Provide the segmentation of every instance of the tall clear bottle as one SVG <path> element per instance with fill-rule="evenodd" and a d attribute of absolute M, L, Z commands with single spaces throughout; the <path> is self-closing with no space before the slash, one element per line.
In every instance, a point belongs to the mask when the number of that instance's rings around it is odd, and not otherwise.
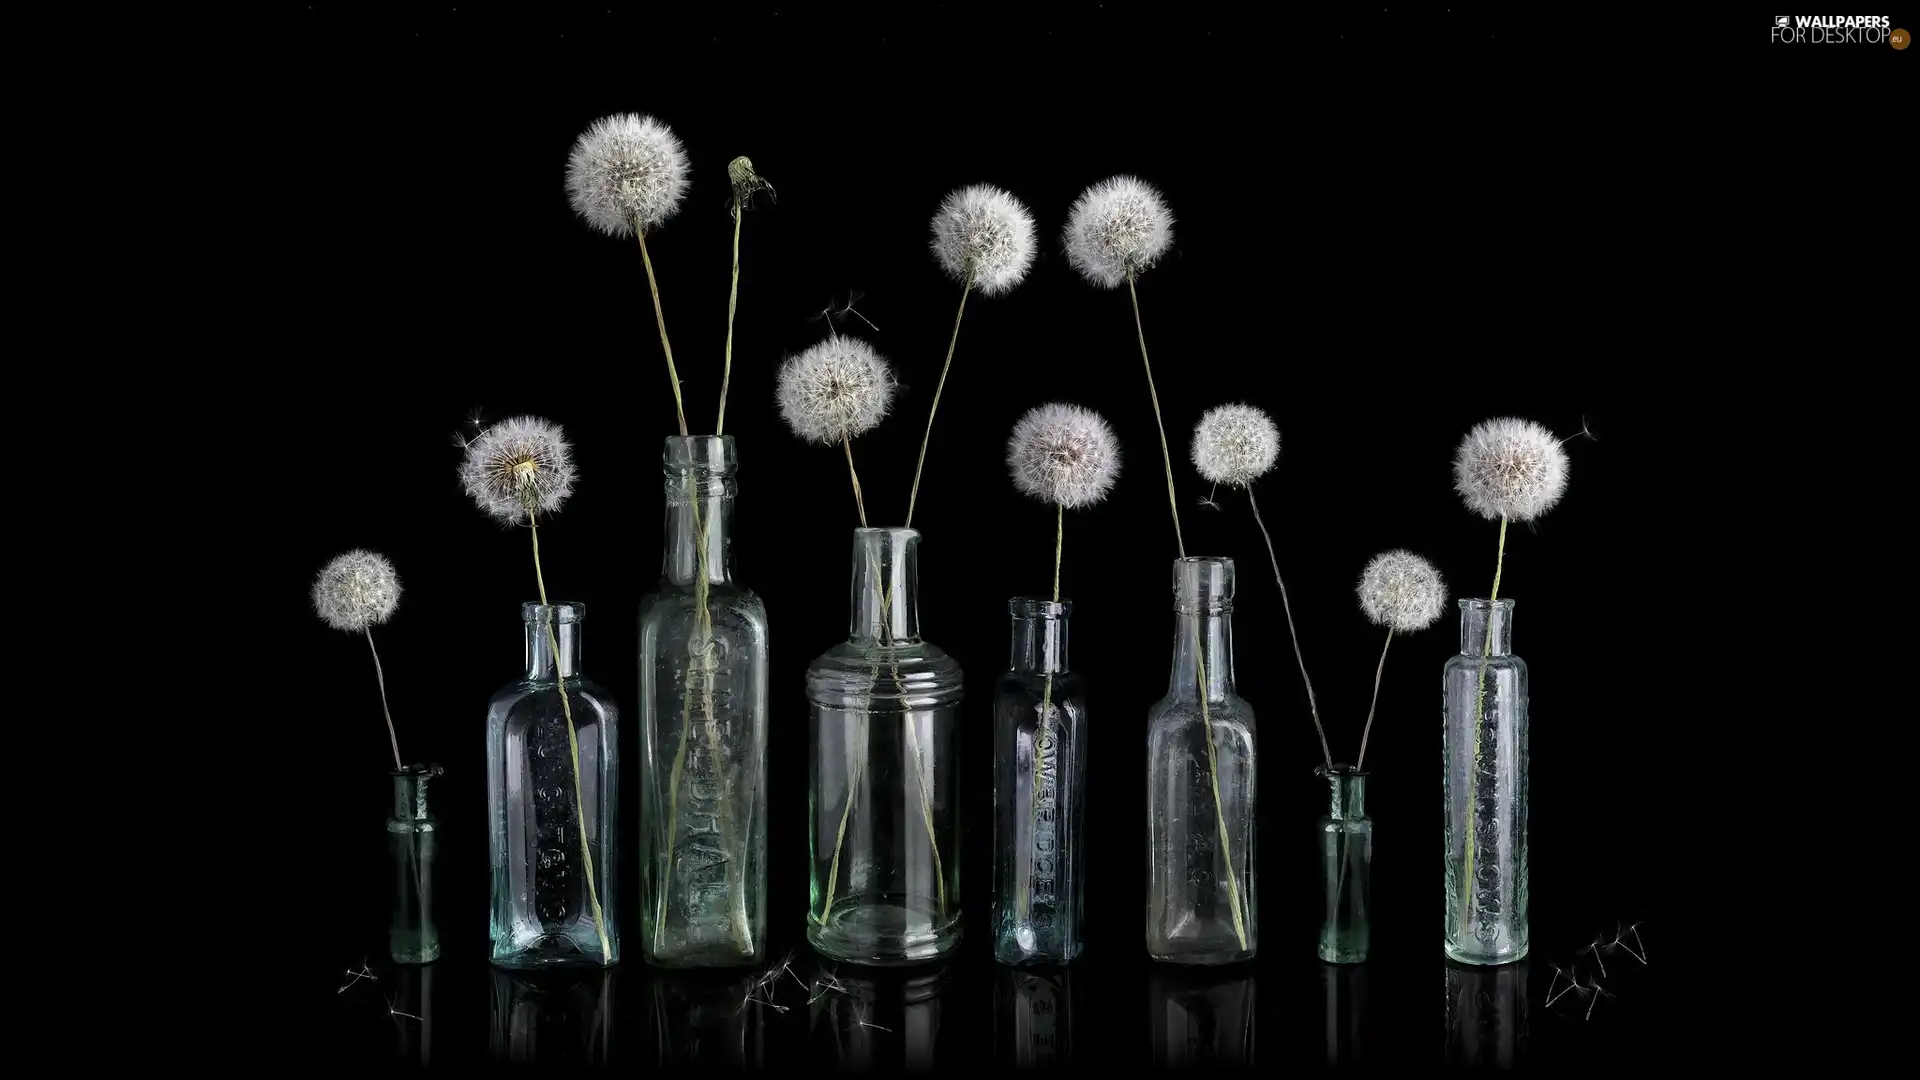
<path fill-rule="evenodd" d="M 1526 663 L 1510 653 L 1513 600 L 1461 599 L 1461 652 L 1447 661 L 1443 671 L 1443 782 L 1445 821 L 1446 954 L 1458 962 L 1483 965 L 1504 964 L 1522 959 L 1528 952 L 1528 856 L 1527 843 L 1528 675 Z"/>
<path fill-rule="evenodd" d="M 614 891 L 618 784 L 617 710 L 608 694 L 580 674 L 581 626 L 585 616 L 584 604 L 522 604 L 527 674 L 495 694 L 488 707 L 488 788 L 492 890 L 491 930 L 493 963 L 505 969 L 608 966 L 618 961 L 619 938 Z"/>
<path fill-rule="evenodd" d="M 811 832 L 809 943 L 828 959 L 881 966 L 927 963 L 951 952 L 961 938 L 959 856 L 959 707 L 963 692 L 961 668 L 952 658 L 920 637 L 917 615 L 917 530 L 861 527 L 854 535 L 850 638 L 817 658 L 808 670 Z"/>
<path fill-rule="evenodd" d="M 1080 954 L 1084 854 L 1081 836 L 1084 827 L 1086 740 L 1086 689 L 1084 677 L 1068 668 L 1068 619 L 1072 603 L 1018 597 L 1008 603 L 1012 625 L 1010 669 L 998 678 L 994 702 L 994 852 L 991 920 L 996 960 L 1005 964 L 1064 964 Z"/>
<path fill-rule="evenodd" d="M 1235 692 L 1231 621 L 1234 586 L 1234 563 L 1228 558 L 1190 557 L 1174 562 L 1175 629 L 1169 694 L 1150 709 L 1148 759 L 1148 871 L 1147 950 L 1154 959 L 1187 964 L 1224 964 L 1253 958 L 1257 948 L 1255 880 L 1255 756 L 1253 711 Z"/>
<path fill-rule="evenodd" d="M 760 963 L 765 957 L 767 683 L 768 633 L 764 606 L 758 596 L 734 583 L 731 551 L 736 459 L 732 437 L 696 436 L 667 438 L 664 461 L 665 535 L 662 581 L 642 602 L 640 625 L 640 740 L 642 800 L 640 817 L 641 941 L 647 961 L 666 967 L 730 967 Z"/>

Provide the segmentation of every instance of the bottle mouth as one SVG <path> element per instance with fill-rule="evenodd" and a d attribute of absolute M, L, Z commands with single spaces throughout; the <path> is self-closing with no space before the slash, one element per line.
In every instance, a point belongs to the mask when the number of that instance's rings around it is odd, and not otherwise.
<path fill-rule="evenodd" d="M 1324 764 L 1314 767 L 1315 776 L 1345 779 L 1352 778 L 1363 778 L 1367 776 L 1368 772 L 1344 763 L 1335 763 L 1331 770 Z"/>
<path fill-rule="evenodd" d="M 440 776 L 444 774 L 444 767 L 438 764 L 429 763 L 425 764 L 410 764 L 398 770 L 389 770 L 390 776 L 397 778 L 409 778 L 426 779 Z"/>
<path fill-rule="evenodd" d="M 545 605 L 535 601 L 529 601 L 522 604 L 522 614 L 523 622 L 534 625 L 540 624 L 548 618 L 555 625 L 570 625 L 582 622 L 585 616 L 585 607 L 584 603 L 563 601 Z M 551 612 L 550 616 L 543 617 L 544 612 Z"/>
<path fill-rule="evenodd" d="M 1071 600 L 1053 601 L 1049 598 L 1024 596 L 1011 598 L 1008 603 L 1009 614 L 1016 617 L 1035 619 L 1062 619 L 1070 615 L 1073 607 Z"/>
<path fill-rule="evenodd" d="M 1462 611 L 1489 611 L 1497 607 L 1501 610 L 1511 610 L 1515 602 L 1511 597 L 1504 597 L 1496 601 L 1491 601 L 1485 598 L 1462 598 L 1457 602 Z"/>

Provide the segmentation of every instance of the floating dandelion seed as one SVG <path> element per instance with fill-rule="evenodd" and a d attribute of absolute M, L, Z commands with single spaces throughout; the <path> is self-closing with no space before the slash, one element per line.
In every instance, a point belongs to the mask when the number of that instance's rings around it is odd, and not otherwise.
<path fill-rule="evenodd" d="M 571 450 L 559 426 L 542 418 L 523 416 L 500 421 L 467 442 L 459 473 L 464 489 L 483 511 L 506 522 L 518 522 L 531 514 L 556 512 L 572 491 L 576 476 Z"/>
<path fill-rule="evenodd" d="M 1071 266 L 1097 288 L 1116 288 L 1155 264 L 1171 245 L 1173 217 L 1159 191 L 1132 176 L 1117 176 L 1091 186 L 1073 204 L 1063 236 L 1063 248 Z"/>
<path fill-rule="evenodd" d="M 1202 476 L 1214 484 L 1243 487 L 1273 468 L 1280 450 L 1280 434 L 1276 424 L 1263 410 L 1244 404 L 1227 404 L 1208 410 L 1196 426 L 1190 451 L 1193 462 Z"/>
<path fill-rule="evenodd" d="M 947 275 L 990 296 L 1009 291 L 1024 279 L 1035 256 L 1035 224 L 1031 213 L 1014 195 L 992 185 L 976 185 L 959 189 L 947 195 L 932 220 L 932 249 Z"/>
<path fill-rule="evenodd" d="M 395 612 L 402 590 L 400 580 L 392 563 L 382 555 L 363 549 L 354 549 L 334 558 L 321 570 L 311 589 L 311 600 L 317 614 L 329 626 L 337 630 L 356 633 L 386 622 Z"/>
<path fill-rule="evenodd" d="M 890 365 L 870 345 L 860 340 L 833 333 L 821 342 L 784 362 L 777 375 L 777 401 L 783 418 L 796 435 L 810 443 L 829 445 L 863 434 L 878 425 L 890 410 L 897 384 Z"/>
<path fill-rule="evenodd" d="M 612 237 L 623 238 L 655 228 L 675 212 L 688 187 L 689 160 L 681 143 L 668 126 L 643 114 L 621 114 L 598 119 L 576 140 L 568 161 L 566 183 L 568 197 L 576 213 L 592 227 Z"/>
<path fill-rule="evenodd" d="M 1075 509 L 1095 504 L 1109 492 L 1117 477 L 1121 461 L 1118 440 L 1110 426 L 1098 413 L 1075 405 L 1054 403 L 1032 409 L 1016 423 L 1008 445 L 1007 460 L 1015 487 L 1023 493 L 1047 503 Z"/>
<path fill-rule="evenodd" d="M 1498 418 L 1476 425 L 1461 442 L 1454 459 L 1455 487 L 1470 510 L 1486 518 L 1526 522 L 1552 509 L 1565 492 L 1568 476 L 1568 460 L 1561 441 L 1536 422 L 1514 418 Z"/>
<path fill-rule="evenodd" d="M 1375 556 L 1365 567 L 1357 590 L 1362 611 L 1372 623 L 1387 627 L 1387 639 L 1377 667 L 1373 694 L 1356 764 L 1356 771 L 1363 766 L 1388 651 L 1395 633 L 1411 633 L 1432 625 L 1442 614 L 1446 598 L 1445 585 L 1438 571 L 1428 560 L 1405 550 L 1395 549 Z"/>

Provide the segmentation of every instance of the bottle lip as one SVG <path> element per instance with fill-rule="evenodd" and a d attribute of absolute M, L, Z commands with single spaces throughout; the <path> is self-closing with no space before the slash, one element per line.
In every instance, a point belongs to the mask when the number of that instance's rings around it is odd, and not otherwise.
<path fill-rule="evenodd" d="M 522 619 L 525 624 L 538 624 L 542 610 L 549 610 L 553 612 L 552 622 L 556 625 L 565 625 L 578 624 L 584 620 L 586 611 L 584 603 L 561 601 L 543 605 L 537 601 L 529 601 L 522 604 Z"/>
<path fill-rule="evenodd" d="M 1047 597 L 1029 596 L 1015 596 L 1008 601 L 1008 610 L 1010 615 L 1030 618 L 1066 618 L 1071 614 L 1073 603 L 1069 598 L 1056 602 Z"/>
<path fill-rule="evenodd" d="M 861 526 L 854 529 L 855 538 L 870 536 L 888 535 L 897 539 L 908 538 L 917 538 L 922 535 L 918 529 L 901 526 L 885 526 L 881 527 Z"/>
<path fill-rule="evenodd" d="M 391 777 L 396 778 L 430 778 L 444 775 L 444 767 L 435 763 L 429 763 L 421 764 L 417 763 L 408 765 L 399 770 L 388 770 Z"/>
<path fill-rule="evenodd" d="M 1332 778 L 1337 777 L 1342 779 L 1363 778 L 1369 775 L 1369 771 L 1356 768 L 1344 763 L 1336 763 L 1331 771 L 1324 764 L 1316 766 L 1314 770 L 1316 776 Z"/>
<path fill-rule="evenodd" d="M 1487 611 L 1496 607 L 1504 611 L 1512 609 L 1515 602 L 1512 598 L 1504 597 L 1496 601 L 1491 601 L 1485 598 L 1461 598 L 1456 602 L 1462 611 Z"/>

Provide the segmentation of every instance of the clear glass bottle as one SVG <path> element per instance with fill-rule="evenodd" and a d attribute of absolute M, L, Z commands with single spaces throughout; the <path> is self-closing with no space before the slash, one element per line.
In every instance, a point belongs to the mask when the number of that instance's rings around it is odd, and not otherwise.
<path fill-rule="evenodd" d="M 1255 774 L 1254 715 L 1249 705 L 1235 693 L 1231 621 L 1235 568 L 1229 558 L 1191 557 L 1174 562 L 1175 629 L 1169 694 L 1150 709 L 1148 759 L 1148 871 L 1147 950 L 1154 959 L 1186 964 L 1224 964 L 1253 958 L 1257 948 L 1255 881 Z"/>
<path fill-rule="evenodd" d="M 835 960 L 883 966 L 930 962 L 950 952 L 961 938 L 959 858 L 959 707 L 964 690 L 959 663 L 920 637 L 917 619 L 917 530 L 863 527 L 854 532 L 851 637 L 816 659 L 807 672 L 811 753 L 809 784 L 811 823 L 809 943 L 822 955 Z"/>
<path fill-rule="evenodd" d="M 1316 774 L 1326 779 L 1330 788 L 1328 809 L 1320 821 L 1321 877 L 1324 897 L 1323 920 L 1317 953 L 1322 961 L 1339 964 L 1360 963 L 1367 959 L 1370 940 L 1370 917 L 1371 822 L 1365 812 L 1366 773 L 1341 764 L 1330 772 L 1325 766 L 1316 767 Z"/>
<path fill-rule="evenodd" d="M 1445 825 L 1446 955 L 1462 963 L 1488 965 L 1515 962 L 1528 954 L 1527 815 L 1528 667 L 1509 652 L 1513 600 L 1461 599 L 1461 653 L 1447 661 L 1443 674 L 1443 744 Z"/>
<path fill-rule="evenodd" d="M 393 806 L 387 825 L 389 862 L 393 887 L 389 934 L 390 956 L 396 964 L 428 964 L 439 958 L 441 950 L 436 918 L 435 869 L 438 857 L 437 822 L 429 795 L 430 780 L 442 773 L 441 767 L 417 765 L 391 772 Z"/>
<path fill-rule="evenodd" d="M 641 943 L 648 962 L 667 967 L 732 967 L 759 963 L 765 956 L 767 686 L 768 632 L 764 605 L 756 595 L 734 583 L 731 540 L 736 462 L 732 437 L 698 436 L 667 438 L 664 454 L 665 536 L 662 581 L 642 602 L 639 634 L 641 803 L 640 817 Z"/>
<path fill-rule="evenodd" d="M 527 674 L 495 694 L 488 708 L 488 747 L 493 963 L 506 968 L 605 966 L 618 961 L 619 937 L 614 893 L 618 780 L 617 710 L 608 694 L 580 675 L 581 624 L 585 616 L 584 604 L 522 604 Z M 579 768 L 576 775 L 570 743 L 577 744 Z"/>
<path fill-rule="evenodd" d="M 1080 954 L 1084 854 L 1080 836 L 1084 826 L 1086 741 L 1086 693 L 1084 677 L 1068 667 L 1068 619 L 1072 603 L 1018 597 L 1009 602 L 1012 630 L 1010 669 L 998 678 L 994 701 L 994 852 L 991 920 L 996 960 L 1006 964 L 1064 964 Z"/>

